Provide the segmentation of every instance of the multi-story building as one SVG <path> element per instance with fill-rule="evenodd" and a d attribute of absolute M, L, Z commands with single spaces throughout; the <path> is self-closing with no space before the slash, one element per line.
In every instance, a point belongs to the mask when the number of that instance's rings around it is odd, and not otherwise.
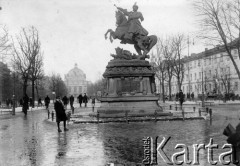
<path fill-rule="evenodd" d="M 230 93 L 234 92 L 236 94 L 240 95 L 240 81 L 238 77 L 237 73 L 230 58 L 222 45 L 212 49 L 206 49 L 202 52 L 197 54 L 192 54 L 191 56 L 182 58 L 181 60 L 184 66 L 184 75 L 181 89 L 185 94 L 193 92 L 195 96 L 201 95 L 202 93 L 207 94 L 219 94 Z M 176 94 L 179 90 L 176 77 L 173 76 L 171 84 L 172 94 Z M 238 66 L 240 66 L 240 62 L 237 49 L 233 49 L 232 52 L 233 57 L 236 62 Z M 168 86 L 165 81 L 165 94 L 169 95 L 168 94 Z M 160 85 L 157 85 L 157 93 L 161 93 Z M 155 82 L 159 84 L 159 81 Z M 152 58 L 151 61 L 155 59 Z"/>
<path fill-rule="evenodd" d="M 65 83 L 68 89 L 68 95 L 74 95 L 72 96 L 76 97 L 80 94 L 86 93 L 87 91 L 87 86 L 86 75 L 82 70 L 78 68 L 77 64 L 75 64 L 75 67 L 68 72 L 69 73 L 65 75 Z"/>

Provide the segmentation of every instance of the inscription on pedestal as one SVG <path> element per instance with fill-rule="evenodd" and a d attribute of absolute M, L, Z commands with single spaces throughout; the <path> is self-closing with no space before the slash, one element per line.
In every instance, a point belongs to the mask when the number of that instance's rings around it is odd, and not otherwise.
<path fill-rule="evenodd" d="M 135 79 L 124 79 L 126 80 L 122 80 L 122 92 L 140 92 L 140 81 Z"/>

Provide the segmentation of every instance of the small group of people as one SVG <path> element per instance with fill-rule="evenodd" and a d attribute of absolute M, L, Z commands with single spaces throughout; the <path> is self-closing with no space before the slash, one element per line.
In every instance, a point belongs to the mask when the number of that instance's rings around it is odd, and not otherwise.
<path fill-rule="evenodd" d="M 89 99 L 86 94 L 87 93 L 84 93 L 83 97 L 81 93 L 78 97 L 77 96 L 80 106 L 81 107 L 82 107 L 82 103 L 84 103 L 84 106 L 87 107 L 87 104 Z"/>

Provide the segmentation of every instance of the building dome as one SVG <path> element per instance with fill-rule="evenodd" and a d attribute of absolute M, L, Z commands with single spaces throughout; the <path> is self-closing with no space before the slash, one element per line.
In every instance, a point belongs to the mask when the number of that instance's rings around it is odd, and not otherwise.
<path fill-rule="evenodd" d="M 70 70 L 66 76 L 71 77 L 79 77 L 85 79 L 86 79 L 86 75 L 82 70 L 78 68 L 77 64 L 75 64 L 74 68 Z"/>
<path fill-rule="evenodd" d="M 76 98 L 79 94 L 83 93 L 86 93 L 87 89 L 87 86 L 86 75 L 82 70 L 78 68 L 77 64 L 75 64 L 73 69 L 70 70 L 65 76 L 65 83 L 68 89 L 68 95 L 74 95 Z"/>

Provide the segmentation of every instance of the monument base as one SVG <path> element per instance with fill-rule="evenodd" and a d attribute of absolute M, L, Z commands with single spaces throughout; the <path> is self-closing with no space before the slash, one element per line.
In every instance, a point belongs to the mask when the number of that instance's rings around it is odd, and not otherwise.
<path fill-rule="evenodd" d="M 114 117 L 126 117 L 126 113 L 128 117 L 134 117 L 155 116 L 167 116 L 171 115 L 171 114 L 167 112 L 163 112 L 162 107 L 159 106 L 158 101 L 158 97 L 154 96 L 126 96 L 122 97 L 103 97 L 99 99 L 101 102 L 101 106 L 96 110 L 98 111 L 101 118 Z"/>
<path fill-rule="evenodd" d="M 103 75 L 106 80 L 106 91 L 102 95 L 102 97 L 98 98 L 101 102 L 101 106 L 97 110 L 100 117 L 132 117 L 155 116 L 172 115 L 163 111 L 162 107 L 158 105 L 158 96 L 156 96 L 155 73 L 152 67 L 148 61 L 135 59 L 129 60 L 114 59 L 109 62 Z"/>

